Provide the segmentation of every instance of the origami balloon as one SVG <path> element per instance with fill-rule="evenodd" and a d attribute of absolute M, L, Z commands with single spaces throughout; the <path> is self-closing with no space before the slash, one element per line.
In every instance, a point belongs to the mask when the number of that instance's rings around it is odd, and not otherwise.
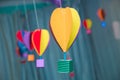
<path fill-rule="evenodd" d="M 46 49 L 48 45 L 50 39 L 49 32 L 47 30 L 43 29 L 36 29 L 32 34 L 32 43 L 35 50 L 39 56 L 43 56 L 42 55 Z"/>
<path fill-rule="evenodd" d="M 105 19 L 105 11 L 101 8 L 99 8 L 97 12 L 97 15 L 101 22 L 102 22 L 101 24 L 104 28 L 106 26 Z"/>
<path fill-rule="evenodd" d="M 69 7 L 65 8 L 56 8 L 53 12 L 50 19 L 50 27 L 55 39 L 60 47 L 63 51 L 63 52 L 67 52 L 70 47 L 74 41 L 79 31 L 80 27 L 80 23 L 81 23 L 79 14 L 78 13 L 74 8 L 70 8 Z"/>
<path fill-rule="evenodd" d="M 43 29 L 36 29 L 32 34 L 32 40 L 33 46 L 35 50 L 40 57 L 40 59 L 37 59 L 36 62 L 36 67 L 44 67 L 44 59 L 41 58 L 42 55 L 46 49 L 50 40 L 49 32 L 47 30 Z"/>
<path fill-rule="evenodd" d="M 92 23 L 91 19 L 86 19 L 84 20 L 83 21 L 83 26 L 85 27 L 87 34 L 90 34 L 91 33 Z"/>
<path fill-rule="evenodd" d="M 17 30 L 16 36 L 17 40 L 23 43 L 24 43 L 23 39 L 24 33 L 24 31 L 19 30 L 18 32 Z"/>

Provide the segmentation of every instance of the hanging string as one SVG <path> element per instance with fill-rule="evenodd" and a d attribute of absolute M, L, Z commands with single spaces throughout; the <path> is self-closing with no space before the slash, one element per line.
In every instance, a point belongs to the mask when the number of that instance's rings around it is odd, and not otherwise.
<path fill-rule="evenodd" d="M 39 27 L 38 18 L 37 11 L 35 3 L 35 0 L 33 0 L 33 2 L 35 14 L 37 25 L 38 29 Z"/>
<path fill-rule="evenodd" d="M 29 22 L 28 21 L 28 17 L 26 5 L 26 1 L 24 0 L 23 0 L 24 4 L 25 15 L 27 26 L 28 30 L 30 30 Z"/>
<path fill-rule="evenodd" d="M 59 1 L 60 7 L 61 9 L 62 7 L 62 0 Z"/>

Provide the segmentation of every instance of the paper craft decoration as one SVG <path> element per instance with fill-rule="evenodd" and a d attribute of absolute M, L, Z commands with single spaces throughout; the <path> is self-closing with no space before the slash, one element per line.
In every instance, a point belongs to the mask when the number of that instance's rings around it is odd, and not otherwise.
<path fill-rule="evenodd" d="M 59 60 L 58 65 L 58 72 L 62 73 L 71 72 L 72 70 L 72 68 L 68 67 L 70 65 L 71 66 L 73 65 L 69 63 L 69 62 L 70 61 L 67 61 L 66 60 L 67 58 L 66 53 L 69 49 L 73 43 L 75 39 L 76 38 L 80 28 L 81 20 L 80 22 L 80 17 L 77 11 L 73 8 L 65 7 L 67 8 L 56 8 L 52 13 L 50 20 L 50 28 L 55 39 L 59 46 L 62 50 L 64 53 L 64 60 L 62 62 L 60 61 Z M 63 65 L 61 66 L 59 65 L 59 62 L 60 62 L 63 63 Z M 68 65 L 64 64 L 64 63 L 68 62 L 68 63 Z M 66 69 L 64 69 L 64 66 L 66 66 Z M 63 67 L 61 68 L 59 67 Z M 63 69 L 65 70 L 62 70 Z M 66 70 L 67 69 L 69 70 Z"/>
<path fill-rule="evenodd" d="M 85 27 L 86 31 L 87 34 L 91 34 L 92 22 L 92 20 L 90 19 L 87 19 L 83 20 L 83 26 Z"/>
<path fill-rule="evenodd" d="M 28 61 L 31 61 L 29 62 L 34 61 L 34 54 L 32 54 L 32 50 L 34 49 L 32 44 L 31 35 L 32 37 L 32 32 L 28 32 L 26 31 L 24 35 L 24 38 L 23 38 L 25 46 L 26 46 L 29 51 L 28 54 L 29 52 L 28 57 Z"/>
<path fill-rule="evenodd" d="M 36 62 L 36 67 L 44 67 L 44 59 L 41 59 L 41 55 L 42 56 L 46 49 L 49 43 L 50 39 L 49 32 L 45 29 L 36 29 L 32 34 L 32 43 L 35 50 L 40 57 L 40 60 L 39 58 Z"/>
<path fill-rule="evenodd" d="M 105 27 L 106 26 L 105 17 L 106 16 L 105 11 L 101 8 L 99 8 L 97 12 L 97 15 L 101 22 L 102 27 Z"/>

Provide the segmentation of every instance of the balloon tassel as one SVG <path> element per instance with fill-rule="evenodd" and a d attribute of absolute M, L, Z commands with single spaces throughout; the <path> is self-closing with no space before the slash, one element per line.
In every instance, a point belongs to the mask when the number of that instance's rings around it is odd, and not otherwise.
<path fill-rule="evenodd" d="M 71 72 L 70 75 L 71 78 L 73 78 L 75 74 L 73 73 L 75 72 Z"/>
<path fill-rule="evenodd" d="M 86 31 L 87 34 L 91 34 L 91 30 L 90 29 Z"/>

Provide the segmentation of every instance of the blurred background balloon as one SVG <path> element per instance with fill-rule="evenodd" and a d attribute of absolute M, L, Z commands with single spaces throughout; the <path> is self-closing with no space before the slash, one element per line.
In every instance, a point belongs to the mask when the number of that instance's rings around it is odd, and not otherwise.
<path fill-rule="evenodd" d="M 32 43 L 35 50 L 39 56 L 39 59 L 36 60 L 36 67 L 44 67 L 44 59 L 42 59 L 42 56 L 47 48 L 50 40 L 49 32 L 47 30 L 43 29 L 35 29 L 37 30 L 33 31 L 32 38 Z"/>
<path fill-rule="evenodd" d="M 83 25 L 86 30 L 87 35 L 88 34 L 91 34 L 92 30 L 91 32 L 92 24 L 92 20 L 90 19 L 87 19 L 83 20 Z"/>
<path fill-rule="evenodd" d="M 102 27 L 106 27 L 106 23 L 105 20 L 106 14 L 104 10 L 105 9 L 99 8 L 97 12 L 97 15 L 101 22 Z"/>

